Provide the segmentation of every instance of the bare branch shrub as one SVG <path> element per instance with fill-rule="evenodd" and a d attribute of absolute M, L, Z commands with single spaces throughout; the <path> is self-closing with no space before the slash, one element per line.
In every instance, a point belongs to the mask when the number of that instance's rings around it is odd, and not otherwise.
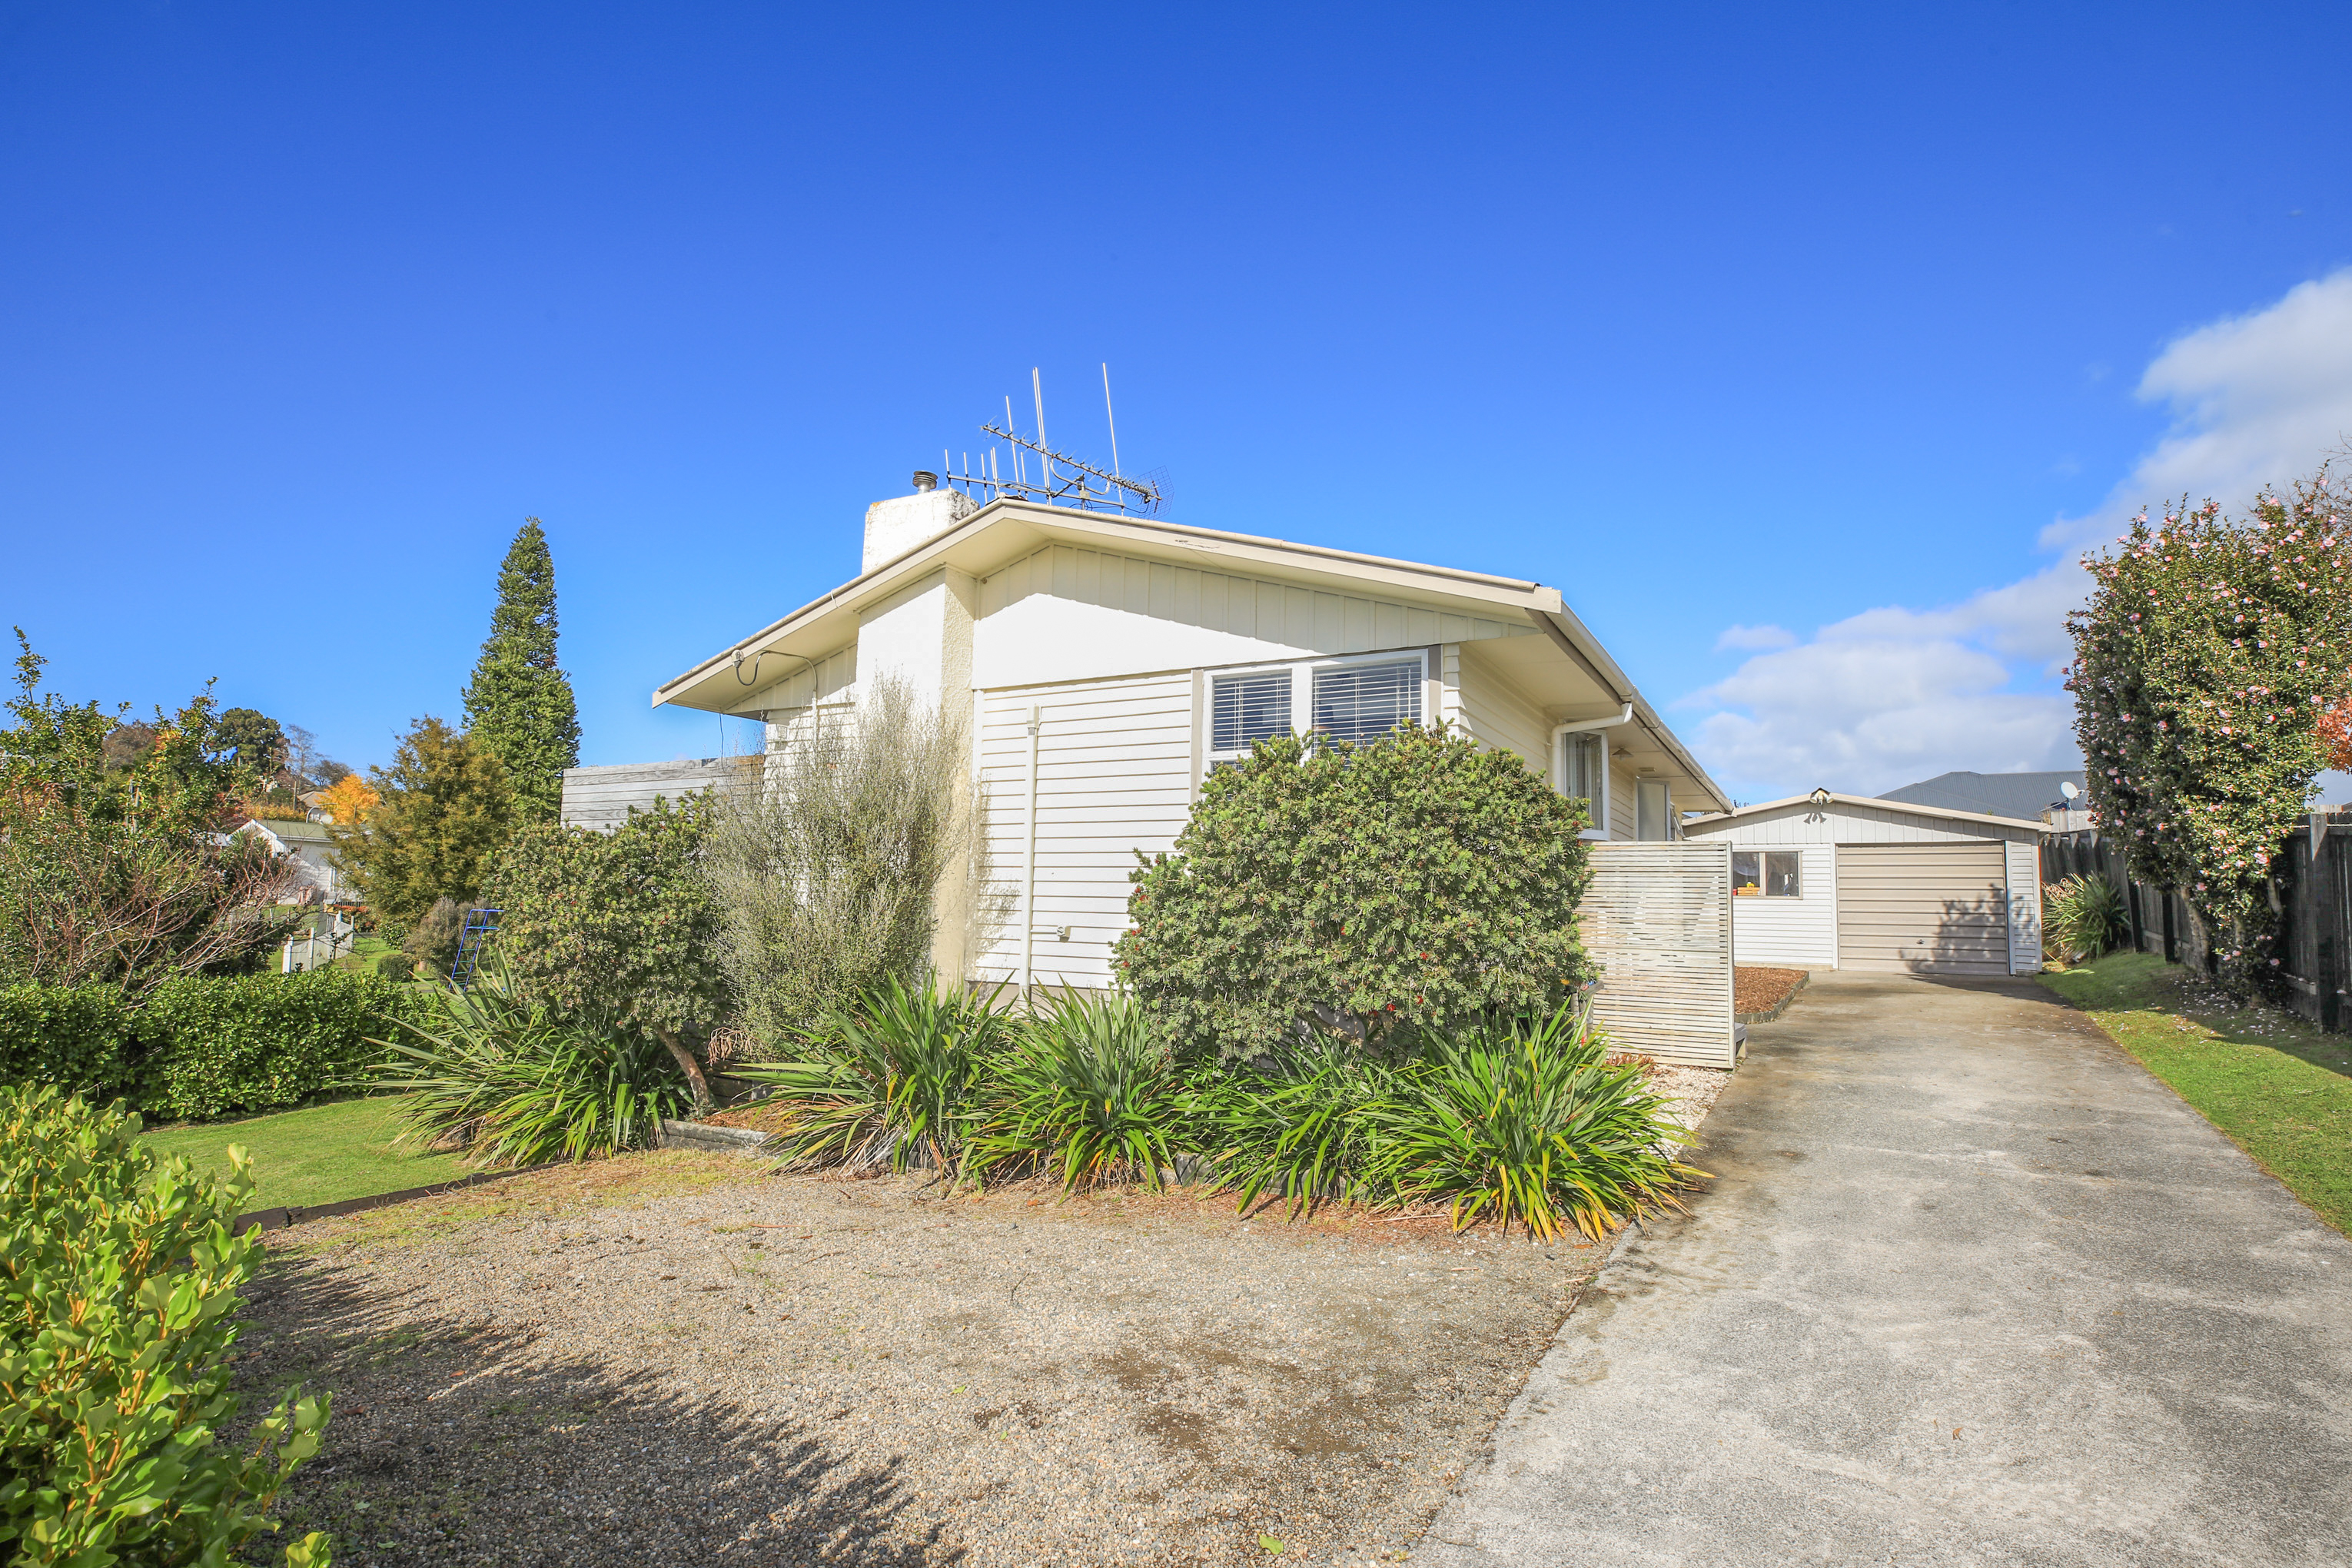
<path fill-rule="evenodd" d="M 705 866 L 724 922 L 720 953 L 750 1030 L 772 1046 L 820 1023 L 860 993 L 890 978 L 919 984 L 929 966 L 941 894 L 962 891 L 946 884 L 972 860 L 974 814 L 964 777 L 968 754 L 966 728 L 953 714 L 919 704 L 903 681 L 877 678 L 848 712 L 812 713 L 805 728 L 771 755 L 757 781 L 721 794 Z"/>

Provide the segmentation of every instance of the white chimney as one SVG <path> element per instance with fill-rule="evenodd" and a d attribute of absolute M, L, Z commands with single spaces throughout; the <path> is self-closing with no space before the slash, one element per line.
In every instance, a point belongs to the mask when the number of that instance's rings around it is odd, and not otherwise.
<path fill-rule="evenodd" d="M 961 490 L 938 489 L 938 477 L 926 470 L 917 470 L 913 477 L 914 494 L 873 502 L 866 513 L 862 574 L 902 555 L 947 532 L 979 508 Z"/>

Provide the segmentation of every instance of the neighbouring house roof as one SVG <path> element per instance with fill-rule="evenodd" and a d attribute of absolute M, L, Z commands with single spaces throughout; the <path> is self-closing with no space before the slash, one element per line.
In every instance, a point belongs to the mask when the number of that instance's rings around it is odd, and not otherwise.
<path fill-rule="evenodd" d="M 1934 778 L 1885 792 L 1880 798 L 1912 805 L 1938 806 L 2016 820 L 2039 821 L 2044 809 L 2064 803 L 2061 784 L 2071 782 L 2079 793 L 2085 789 L 2084 773 L 2079 769 L 2067 771 L 1985 773 L 1969 771 L 1948 772 Z"/>
<path fill-rule="evenodd" d="M 247 823 L 240 832 L 249 829 L 258 830 L 287 846 L 300 845 L 323 845 L 330 842 L 331 837 L 326 825 L 316 822 L 256 818 Z"/>
<path fill-rule="evenodd" d="M 1559 590 L 1530 581 L 1175 523 L 999 500 L 981 508 L 938 536 L 872 569 L 698 664 L 654 690 L 651 701 L 730 713 L 744 694 L 739 670 L 765 653 L 818 660 L 855 640 L 863 613 L 944 566 L 982 578 L 1046 544 L 1071 544 L 1205 570 L 1265 574 L 1304 585 L 1358 595 L 1375 588 L 1436 608 L 1532 626 L 1538 637 L 1520 640 L 1601 689 L 1612 705 L 1630 705 L 1642 726 L 1705 795 L 1727 805 L 1728 800 L 1599 642 L 1565 604 Z"/>
<path fill-rule="evenodd" d="M 1859 796 L 1826 792 L 1828 804 L 1883 811 L 1894 807 L 1913 815 L 2011 829 L 2024 826 L 2048 831 L 2040 820 L 2016 818 L 1914 802 L 1897 802 L 1889 797 Z M 1736 810 L 1686 819 L 1683 826 L 1685 834 L 1791 808 L 1817 804 L 1811 794 L 1739 807 Z"/>

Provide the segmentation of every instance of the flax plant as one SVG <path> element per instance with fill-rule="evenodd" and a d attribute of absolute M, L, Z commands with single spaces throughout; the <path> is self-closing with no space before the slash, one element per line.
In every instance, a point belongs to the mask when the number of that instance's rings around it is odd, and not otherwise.
<path fill-rule="evenodd" d="M 1130 1181 L 1156 1192 L 1181 1152 L 1191 1152 L 1187 1134 L 1194 1121 L 1193 1095 L 1173 1058 L 1152 1038 L 1140 1007 L 1128 995 L 1094 997 L 1072 992 L 1050 999 L 1018 1029 L 1009 1049 L 992 1063 L 981 1092 L 982 1112 L 969 1144 L 964 1171 L 977 1179 L 1043 1172 L 1058 1178 L 1066 1191 Z"/>
<path fill-rule="evenodd" d="M 377 1070 L 378 1086 L 410 1096 L 402 1110 L 411 1138 L 461 1141 L 477 1165 L 530 1165 L 561 1159 L 575 1161 L 652 1145 L 662 1120 L 689 1114 L 691 1089 L 667 1047 L 651 1032 L 601 1015 L 562 1016 L 518 995 L 505 964 L 494 956 L 471 989 L 437 991 L 433 1015 L 422 1022 L 404 1021 L 384 1046 L 389 1058 Z"/>
<path fill-rule="evenodd" d="M 989 1059 L 1003 1048 L 1009 1020 L 997 1000 L 1003 987 L 978 997 L 933 984 L 909 985 L 893 975 L 805 1039 L 805 1050 L 796 1059 L 745 1064 L 734 1075 L 770 1087 L 772 1099 L 782 1102 L 783 1156 L 791 1165 L 904 1169 L 914 1163 L 954 1175 L 961 1168 L 976 1083 Z"/>
<path fill-rule="evenodd" d="M 1535 1239 L 1551 1240 L 1570 1226 L 1592 1239 L 1652 1207 L 1680 1208 L 1676 1189 L 1703 1173 L 1678 1162 L 1673 1150 L 1688 1137 L 1648 1088 L 1641 1067 L 1606 1064 L 1608 1046 L 1582 1009 L 1566 1003 L 1549 1016 L 1478 1027 L 1434 1044 L 1427 1062 L 1402 1080 L 1395 1099 L 1368 1111 L 1374 1123 L 1365 1179 L 1391 1203 L 1448 1199 L 1456 1231 L 1491 1215 L 1507 1231 L 1516 1218 Z"/>

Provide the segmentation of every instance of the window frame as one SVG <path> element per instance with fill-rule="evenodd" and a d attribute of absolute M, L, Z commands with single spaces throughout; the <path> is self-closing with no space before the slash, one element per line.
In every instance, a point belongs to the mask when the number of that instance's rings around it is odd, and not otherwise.
<path fill-rule="evenodd" d="M 1314 677 L 1320 672 L 1377 665 L 1417 664 L 1421 671 L 1417 722 L 1424 728 L 1431 722 L 1433 667 L 1431 648 L 1418 646 L 1374 652 L 1204 668 L 1201 672 L 1196 730 L 1201 763 L 1197 775 L 1203 780 L 1219 766 L 1245 759 L 1255 742 L 1237 749 L 1220 750 L 1213 748 L 1215 689 L 1218 680 L 1286 671 L 1291 679 L 1290 733 L 1305 736 L 1311 729 Z"/>
<path fill-rule="evenodd" d="M 1801 902 L 1806 897 L 1805 887 L 1806 879 L 1801 848 L 1793 847 L 1775 847 L 1760 845 L 1744 847 L 1734 845 L 1731 851 L 1733 858 L 1733 896 Z M 1788 858 L 1796 861 L 1795 879 L 1797 890 L 1791 894 L 1772 892 L 1770 859 L 1776 856 Z M 1743 893 L 1738 886 L 1738 858 L 1745 855 L 1752 855 L 1758 858 L 1757 879 L 1754 892 Z"/>
<path fill-rule="evenodd" d="M 1580 835 L 1584 840 L 1605 841 L 1610 837 L 1611 808 L 1610 798 L 1612 743 L 1606 727 L 1572 723 L 1555 726 L 1552 738 L 1552 767 L 1555 792 L 1570 798 L 1587 798 L 1591 804 L 1592 823 Z M 1566 742 L 1571 735 L 1592 735 L 1595 739 L 1601 763 L 1597 795 L 1591 797 L 1579 797 L 1570 794 Z"/>

